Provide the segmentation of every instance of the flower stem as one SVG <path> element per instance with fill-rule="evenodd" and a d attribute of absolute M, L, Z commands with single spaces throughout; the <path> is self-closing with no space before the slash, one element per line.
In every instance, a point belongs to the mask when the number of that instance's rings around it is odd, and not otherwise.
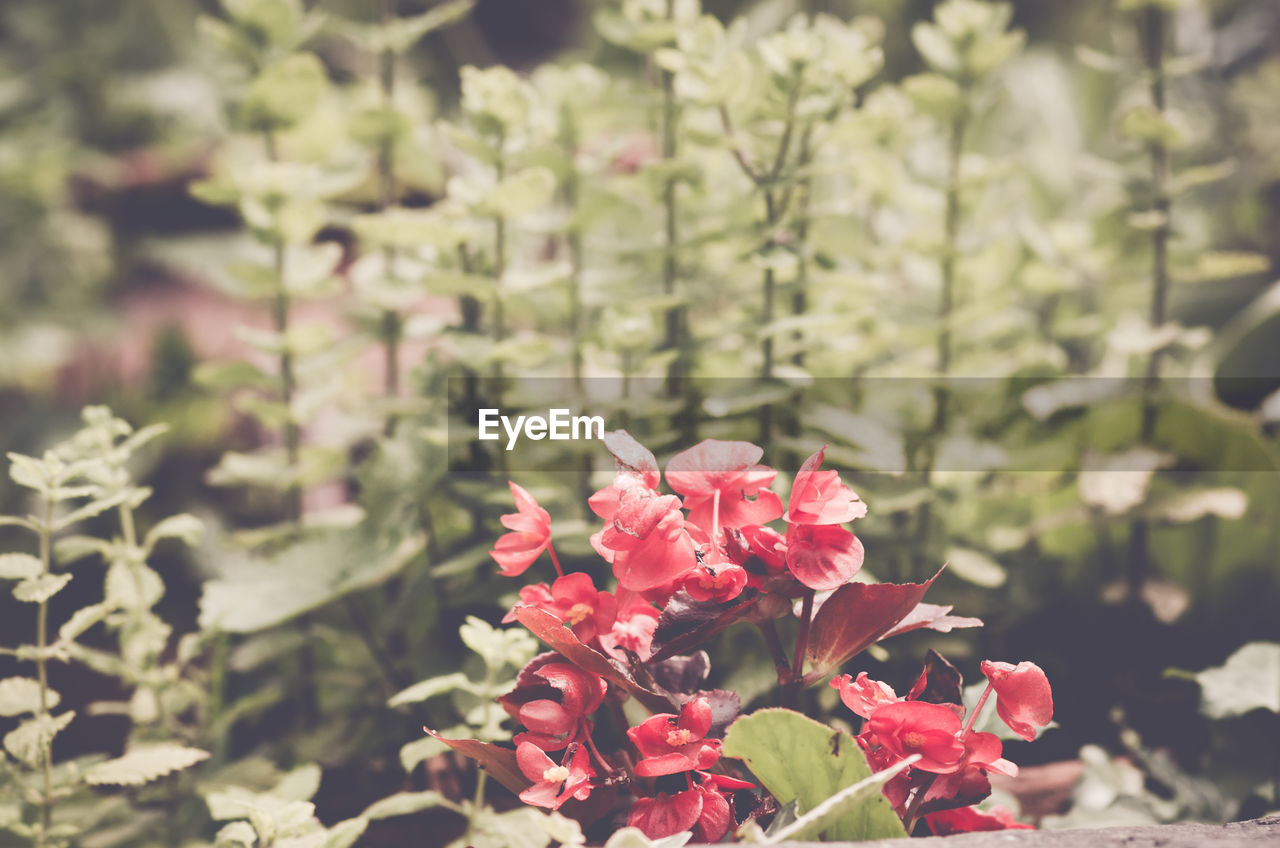
<path fill-rule="evenodd" d="M 565 575 L 553 546 L 549 541 L 548 546 L 548 551 L 558 576 L 563 578 Z"/>
<path fill-rule="evenodd" d="M 987 686 L 977 702 L 969 714 L 961 733 L 961 738 L 966 738 L 972 733 L 972 729 L 990 695 L 994 692 L 992 684 L 988 682 Z"/>

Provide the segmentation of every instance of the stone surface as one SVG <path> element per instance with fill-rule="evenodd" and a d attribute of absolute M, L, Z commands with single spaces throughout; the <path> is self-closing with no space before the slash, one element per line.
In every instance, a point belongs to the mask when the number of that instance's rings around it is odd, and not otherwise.
<path fill-rule="evenodd" d="M 863 848 L 1007 848 L 1216 848 L 1240 846 L 1280 846 L 1280 814 L 1250 821 L 1233 823 L 1223 826 L 1189 823 L 1163 826 L 1031 831 L 1022 830 L 974 833 L 943 837 L 928 837 L 905 842 L 901 840 L 882 840 L 854 843 L 825 843 L 825 848 L 839 845 Z M 782 843 L 785 848 L 817 847 L 815 843 Z"/>

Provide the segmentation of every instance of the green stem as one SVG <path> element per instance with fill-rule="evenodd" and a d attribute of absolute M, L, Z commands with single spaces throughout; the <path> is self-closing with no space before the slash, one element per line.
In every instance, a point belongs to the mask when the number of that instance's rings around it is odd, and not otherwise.
<path fill-rule="evenodd" d="M 946 382 L 951 370 L 954 348 L 952 321 L 956 308 L 957 294 L 956 266 L 960 220 L 960 171 L 967 121 L 963 113 L 952 122 L 949 140 L 945 199 L 943 252 L 940 263 L 941 288 L 938 307 L 939 329 L 936 351 L 936 374 L 938 382 L 934 387 L 934 416 L 923 446 L 924 462 L 921 470 L 924 485 L 931 488 L 938 444 L 948 428 L 950 392 Z M 926 500 L 918 510 L 918 536 L 926 541 L 924 557 L 929 558 L 928 542 L 932 537 L 932 504 Z M 927 572 L 929 564 L 921 561 L 913 570 Z"/>
<path fill-rule="evenodd" d="M 37 651 L 36 658 L 38 682 L 40 691 L 38 720 L 43 721 L 49 714 L 49 694 L 46 652 L 48 641 L 48 600 L 43 600 L 38 603 L 37 620 Z M 41 750 L 42 771 L 42 785 L 40 821 L 36 844 L 41 848 L 48 844 L 48 836 L 52 823 L 52 740 L 45 740 Z M 51 550 L 52 502 L 45 500 L 44 520 L 39 529 L 39 548 L 42 577 L 51 571 Z"/>
<path fill-rule="evenodd" d="M 1171 233 L 1171 202 L 1168 191 L 1170 171 L 1169 150 L 1163 142 L 1156 140 L 1149 144 L 1152 186 L 1155 197 L 1153 208 L 1158 218 L 1152 237 L 1152 288 L 1149 318 L 1153 331 L 1158 331 L 1166 323 L 1169 282 L 1168 245 Z M 1142 34 L 1145 62 L 1151 77 L 1150 92 L 1153 107 L 1163 117 L 1167 108 L 1164 64 L 1167 20 L 1164 10 L 1149 5 L 1144 11 Z M 1149 526 L 1145 519 L 1136 519 L 1131 526 L 1128 583 L 1130 600 L 1138 600 L 1149 569 Z M 1158 348 L 1150 354 L 1144 381 L 1140 428 L 1140 439 L 1148 445 L 1155 435 L 1157 414 L 1156 396 L 1160 377 L 1163 349 Z"/>
<path fill-rule="evenodd" d="M 663 186 L 662 199 L 665 219 L 662 288 L 664 296 L 672 297 L 676 294 L 678 236 L 676 182 L 674 177 L 668 176 Z M 681 307 L 669 306 L 665 314 L 664 349 L 679 351 L 668 370 L 667 394 L 674 397 L 680 393 L 686 365 L 684 358 L 686 315 Z M 659 73 L 662 92 L 661 154 L 665 163 L 675 159 L 678 153 L 677 124 L 679 118 L 674 86 L 674 73 L 663 68 Z M 675 20 L 675 0 L 666 0 L 666 16 L 669 22 Z"/>
<path fill-rule="evenodd" d="M 403 328 L 403 318 L 397 310 L 387 309 L 382 314 L 380 332 L 384 350 L 384 394 L 388 397 L 397 397 L 400 391 L 400 344 Z M 379 211 L 384 211 L 395 205 L 397 188 L 394 170 L 394 139 L 388 134 L 380 143 L 377 161 L 380 189 Z M 383 108 L 390 111 L 393 107 L 395 76 L 395 53 L 389 48 L 383 50 L 379 58 L 379 81 Z M 379 0 L 380 22 L 385 29 L 393 22 L 396 14 L 395 0 Z M 388 278 L 394 274 L 396 249 L 387 246 L 384 251 L 384 262 Z M 389 436 L 394 434 L 397 424 L 397 416 L 389 414 L 384 425 L 384 433 Z"/>
<path fill-rule="evenodd" d="M 272 240 L 273 268 L 277 288 L 272 307 L 272 317 L 275 330 L 282 338 L 281 352 L 279 356 L 279 367 L 281 402 L 286 411 L 286 421 L 283 432 L 287 469 L 287 486 L 284 496 L 284 509 L 286 520 L 296 525 L 301 519 L 301 491 L 298 479 L 298 471 L 301 433 L 292 413 L 292 402 L 296 387 L 293 356 L 286 337 L 289 324 L 290 300 L 285 284 L 285 271 L 286 253 L 283 238 L 277 234 Z M 271 130 L 265 130 L 264 139 L 268 159 L 273 162 L 279 159 L 275 135 Z"/>

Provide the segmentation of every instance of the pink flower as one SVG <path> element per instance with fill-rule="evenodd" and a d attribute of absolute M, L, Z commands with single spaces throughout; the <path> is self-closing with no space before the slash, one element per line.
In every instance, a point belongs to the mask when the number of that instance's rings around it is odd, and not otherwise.
<path fill-rule="evenodd" d="M 717 740 L 708 740 L 704 738 L 711 727 L 712 713 L 709 702 L 704 698 L 695 698 L 684 705 L 678 718 L 675 714 L 656 714 L 637 726 L 628 730 L 627 735 L 642 757 L 635 767 L 635 774 L 644 777 L 652 777 L 708 768 L 719 759 L 721 743 Z"/>
<path fill-rule="evenodd" d="M 839 526 L 822 524 L 792 524 L 788 529 L 786 540 L 786 563 L 795 578 L 808 588 L 819 591 L 834 589 L 847 583 L 861 569 L 864 559 L 864 550 L 860 540 L 850 532 Z"/>
<path fill-rule="evenodd" d="M 706 439 L 697 445 L 678 454 L 669 461 L 665 473 L 666 479 L 671 488 L 684 496 L 683 507 L 689 511 L 688 521 L 710 534 L 714 528 L 738 527 L 763 524 L 778 518 L 782 513 L 781 500 L 767 488 L 776 475 L 776 470 L 757 464 L 763 453 L 762 448 L 746 442 Z"/>
<path fill-rule="evenodd" d="M 534 781 L 534 785 L 521 792 L 519 796 L 524 803 L 556 810 L 571 797 L 580 800 L 585 800 L 591 793 L 590 779 L 595 776 L 587 749 L 579 745 L 570 746 L 563 757 L 561 764 L 556 764 L 537 746 L 529 742 L 523 742 L 517 745 L 516 756 L 517 764 L 526 778 Z"/>
<path fill-rule="evenodd" d="M 936 812 L 923 817 L 933 835 L 943 836 L 969 832 L 1002 830 L 1007 829 L 1035 829 L 1033 825 L 1017 822 L 1012 812 L 1003 807 L 996 806 L 984 811 L 971 806 Z"/>
<path fill-rule="evenodd" d="M 658 495 L 646 489 L 635 487 L 623 491 L 611 524 L 606 527 L 600 539 L 600 545 L 613 552 L 612 562 L 614 573 L 623 588 L 639 591 L 653 589 L 671 582 L 693 568 L 697 561 L 694 543 L 686 528 L 678 497 Z"/>
<path fill-rule="evenodd" d="M 611 630 L 599 636 L 601 649 L 610 656 L 623 662 L 627 662 L 626 650 L 633 652 L 643 661 L 652 656 L 652 642 L 660 613 L 642 598 L 622 589 L 619 593 L 619 609 Z"/>
<path fill-rule="evenodd" d="M 559 654 L 547 653 L 534 658 L 517 676 L 516 689 L 498 699 L 505 711 L 528 729 L 514 738 L 517 744 L 527 741 L 546 751 L 560 750 L 579 739 L 582 732 L 589 731 L 590 723 L 586 717 L 599 708 L 608 688 L 603 679 L 559 659 Z"/>
<path fill-rule="evenodd" d="M 840 481 L 837 471 L 817 471 L 824 457 L 825 446 L 809 457 L 795 477 L 789 499 L 785 520 L 792 524 L 831 525 L 848 522 L 866 515 L 866 505 Z"/>
<path fill-rule="evenodd" d="M 958 714 L 947 706 L 916 701 L 881 705 L 873 711 L 867 722 L 862 735 L 867 737 L 868 741 L 883 748 L 899 761 L 917 753 L 922 757 L 912 768 L 937 774 L 947 774 L 960 769 L 966 749 L 958 737 L 962 727 Z"/>
<path fill-rule="evenodd" d="M 500 521 L 510 532 L 500 537 L 490 554 L 501 567 L 501 575 L 514 577 L 524 573 L 551 543 L 551 524 L 549 515 L 526 490 L 513 482 L 508 482 L 519 512 L 501 516 Z"/>
<path fill-rule="evenodd" d="M 614 596 L 606 591 L 597 591 L 589 575 L 582 572 L 574 572 L 559 578 L 549 588 L 544 584 L 536 584 L 524 587 L 519 591 L 520 601 L 516 606 L 533 606 L 551 613 L 570 626 L 578 639 L 585 644 L 591 642 L 598 634 L 610 632 L 615 622 L 617 606 Z M 514 609 L 502 620 L 504 624 L 515 620 Z"/>
<path fill-rule="evenodd" d="M 852 712 L 863 718 L 869 718 L 873 710 L 882 705 L 899 701 L 892 687 L 882 682 L 870 680 L 868 674 L 864 671 L 859 673 L 856 679 L 852 679 L 848 673 L 832 680 L 829 685 L 839 690 L 842 701 Z"/>
<path fill-rule="evenodd" d="M 1052 692 L 1046 676 L 1041 668 L 1032 662 L 1021 662 L 1016 666 L 1003 662 L 983 661 L 980 669 L 988 679 L 997 697 L 997 714 L 1017 734 L 1030 742 L 1035 739 L 1037 729 L 1047 726 L 1053 718 Z"/>

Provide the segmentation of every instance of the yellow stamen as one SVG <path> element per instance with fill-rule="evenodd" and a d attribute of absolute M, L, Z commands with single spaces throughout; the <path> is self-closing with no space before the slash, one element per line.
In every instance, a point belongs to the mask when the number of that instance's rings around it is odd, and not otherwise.
<path fill-rule="evenodd" d="M 582 603 L 576 603 L 566 612 L 565 621 L 572 626 L 578 624 L 594 614 L 594 608 L 588 604 Z"/>
<path fill-rule="evenodd" d="M 554 783 L 561 783 L 565 781 L 570 777 L 570 773 L 569 769 L 563 766 L 554 766 L 545 770 L 542 776 L 543 781 Z"/>

